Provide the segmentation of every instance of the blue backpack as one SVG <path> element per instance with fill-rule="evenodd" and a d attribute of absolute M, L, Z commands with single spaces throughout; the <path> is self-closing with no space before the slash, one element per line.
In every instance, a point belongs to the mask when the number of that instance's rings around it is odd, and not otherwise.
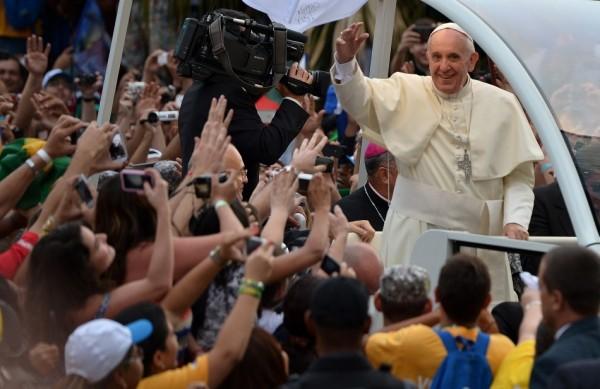
<path fill-rule="evenodd" d="M 448 353 L 443 362 L 437 370 L 430 388 L 433 389 L 488 389 L 492 382 L 492 373 L 486 358 L 486 355 L 490 337 L 486 334 L 480 332 L 475 342 L 457 335 L 456 339 L 449 333 L 445 331 L 436 331 L 438 335 L 441 339 Z M 457 343 L 461 344 L 462 348 L 457 348 Z"/>
<path fill-rule="evenodd" d="M 44 5 L 44 0 L 4 0 L 4 4 L 6 12 L 6 17 L 8 22 L 13 28 L 22 29 L 32 26 L 38 18 Z"/>

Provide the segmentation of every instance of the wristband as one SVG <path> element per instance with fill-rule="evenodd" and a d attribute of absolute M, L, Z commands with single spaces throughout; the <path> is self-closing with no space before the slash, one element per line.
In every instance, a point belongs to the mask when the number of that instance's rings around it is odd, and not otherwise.
<path fill-rule="evenodd" d="M 216 248 L 212 250 L 209 254 L 209 258 L 217 265 L 220 267 L 223 267 L 229 264 L 229 261 L 221 257 L 221 253 L 220 252 L 221 248 L 222 247 L 218 246 Z"/>
<path fill-rule="evenodd" d="M 32 170 L 34 174 L 36 174 L 40 171 L 39 170 L 35 165 L 35 162 L 30 158 L 29 158 L 25 161 L 25 165 L 26 165 Z"/>
<path fill-rule="evenodd" d="M 253 280 L 245 278 L 243 278 L 241 284 L 241 286 L 245 286 L 259 290 L 261 293 L 263 292 L 265 287 L 263 282 Z"/>
<path fill-rule="evenodd" d="M 238 291 L 238 295 L 246 295 L 257 298 L 257 299 L 261 299 L 262 295 L 262 292 L 258 289 L 243 285 L 241 285 Z"/>
<path fill-rule="evenodd" d="M 36 152 L 36 155 L 40 157 L 46 164 L 50 163 L 52 160 L 47 151 L 42 148 Z"/>
<path fill-rule="evenodd" d="M 526 310 L 532 306 L 536 305 L 537 306 L 541 305 L 541 300 L 535 300 L 530 302 L 525 305 L 524 310 Z"/>
<path fill-rule="evenodd" d="M 224 200 L 220 199 L 214 203 L 214 209 L 216 210 L 220 208 L 225 206 L 229 206 L 228 202 Z"/>

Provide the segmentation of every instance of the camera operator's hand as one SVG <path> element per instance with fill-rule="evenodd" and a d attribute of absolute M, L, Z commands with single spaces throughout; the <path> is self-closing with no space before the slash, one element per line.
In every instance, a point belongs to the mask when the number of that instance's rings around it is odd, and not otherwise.
<path fill-rule="evenodd" d="M 336 49 L 335 56 L 336 61 L 341 64 L 351 61 L 356 55 L 364 42 L 368 39 L 369 35 L 368 33 L 358 33 L 363 25 L 362 21 L 357 23 L 353 23 L 347 28 L 341 32 L 340 37 L 337 38 L 335 44 Z"/>
<path fill-rule="evenodd" d="M 315 165 L 316 159 L 325 145 L 326 145 L 328 140 L 326 136 L 323 136 L 316 132 L 310 139 L 304 139 L 298 149 L 294 150 L 292 161 L 292 165 L 297 171 L 309 173 L 322 172 L 327 168 L 323 165 Z"/>
<path fill-rule="evenodd" d="M 300 67 L 297 62 L 294 62 L 290 68 L 288 72 L 288 77 L 296 80 L 301 81 L 307 84 L 312 84 L 313 78 L 311 74 L 306 70 Z M 303 95 L 296 95 L 291 91 L 284 85 L 280 84 L 281 86 L 281 92 L 284 97 L 288 97 L 293 98 L 298 101 L 298 103 L 302 105 L 304 101 Z"/>

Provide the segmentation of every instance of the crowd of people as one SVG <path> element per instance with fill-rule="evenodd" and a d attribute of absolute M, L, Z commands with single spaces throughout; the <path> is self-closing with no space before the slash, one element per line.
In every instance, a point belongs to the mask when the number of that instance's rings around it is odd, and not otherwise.
<path fill-rule="evenodd" d="M 121 66 L 110 122 L 96 123 L 103 83 L 103 73 L 73 73 L 75 58 L 62 55 L 55 59 L 45 36 L 30 35 L 20 47 L 0 52 L 0 388 L 6 388 L 524 388 L 595 388 L 600 362 L 600 259 L 595 252 L 579 247 L 556 248 L 542 257 L 511 256 L 518 301 L 499 300 L 493 285 L 504 276 L 506 259 L 462 252 L 440 260 L 439 279 L 432 280 L 426 269 L 411 263 L 410 254 L 416 238 L 431 227 L 526 239 L 530 235 L 573 235 L 572 225 L 551 232 L 553 214 L 542 193 L 558 190 L 551 169 L 518 102 L 504 79 L 489 80 L 494 86 L 469 77 L 479 59 L 472 38 L 456 24 L 423 19 L 408 27 L 392 60 L 389 79 L 365 78 L 355 58 L 367 38 L 360 23 L 350 25 L 336 40 L 331 73 L 333 110 L 319 110 L 321 101 L 281 83 L 275 87 L 280 101 L 271 122 L 263 123 L 255 104 L 263 96 L 243 87 L 236 78 L 220 74 L 198 83 L 177 74 L 178 61 L 168 46 L 150 53 L 139 68 Z M 295 62 L 288 71 L 288 78 L 311 85 L 314 76 Z M 367 183 L 357 186 L 358 165 L 364 155 Z M 244 17 L 238 11 L 224 10 L 229 16 Z M 372 142 L 362 151 L 362 136 Z"/>

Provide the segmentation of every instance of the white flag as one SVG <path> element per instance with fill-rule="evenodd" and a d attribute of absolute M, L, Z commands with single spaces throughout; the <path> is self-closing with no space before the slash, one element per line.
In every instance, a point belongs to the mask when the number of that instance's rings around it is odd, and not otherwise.
<path fill-rule="evenodd" d="M 265 13 L 270 17 L 272 21 L 283 24 L 286 28 L 297 31 L 303 32 L 310 28 L 323 24 L 342 19 L 351 16 L 365 4 L 368 0 L 242 0 L 249 6 Z"/>

